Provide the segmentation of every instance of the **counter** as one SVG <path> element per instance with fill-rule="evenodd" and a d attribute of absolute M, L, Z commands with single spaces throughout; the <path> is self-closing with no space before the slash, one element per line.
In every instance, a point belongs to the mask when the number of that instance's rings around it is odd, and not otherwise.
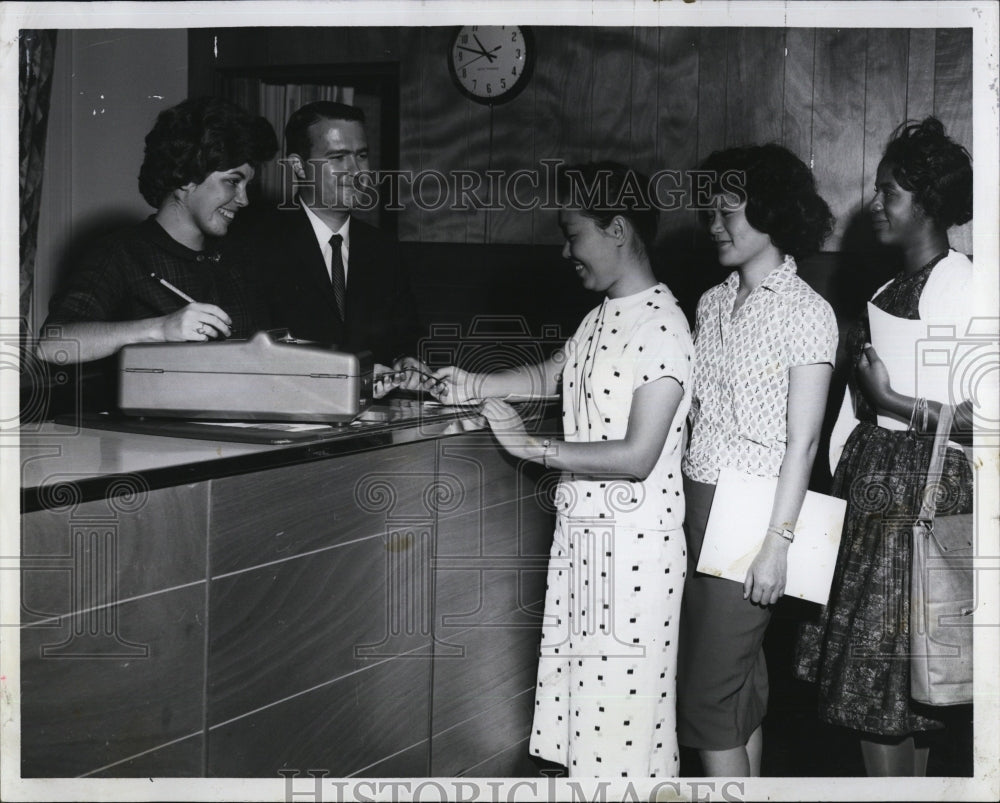
<path fill-rule="evenodd" d="M 26 777 L 276 777 L 280 770 L 327 770 L 329 777 L 512 776 L 537 773 L 527 758 L 545 570 L 552 529 L 552 475 L 508 457 L 475 414 L 404 401 L 377 407 L 369 422 L 333 430 L 310 442 L 269 445 L 193 439 L 43 424 L 22 437 L 22 774 Z M 550 432 L 558 425 L 551 404 L 525 408 L 531 427 Z"/>

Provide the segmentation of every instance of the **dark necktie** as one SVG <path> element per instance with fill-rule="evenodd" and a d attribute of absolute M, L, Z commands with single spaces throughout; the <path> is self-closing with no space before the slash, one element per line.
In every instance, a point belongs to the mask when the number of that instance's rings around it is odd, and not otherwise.
<path fill-rule="evenodd" d="M 341 251 L 342 235 L 334 234 L 328 239 L 332 249 L 331 264 L 331 279 L 336 303 L 342 321 L 345 321 L 345 310 L 346 288 L 345 274 Z"/>

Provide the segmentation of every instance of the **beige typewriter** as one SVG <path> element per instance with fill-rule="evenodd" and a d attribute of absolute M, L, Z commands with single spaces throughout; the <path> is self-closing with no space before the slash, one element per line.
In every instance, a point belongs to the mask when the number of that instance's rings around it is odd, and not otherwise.
<path fill-rule="evenodd" d="M 231 339 L 218 342 L 130 344 L 119 352 L 119 406 L 126 415 L 220 420 L 337 422 L 350 421 L 365 411 L 372 401 L 373 361 L 369 352 L 347 353 L 331 345 L 293 339 L 286 330 L 260 331 L 247 340 Z"/>

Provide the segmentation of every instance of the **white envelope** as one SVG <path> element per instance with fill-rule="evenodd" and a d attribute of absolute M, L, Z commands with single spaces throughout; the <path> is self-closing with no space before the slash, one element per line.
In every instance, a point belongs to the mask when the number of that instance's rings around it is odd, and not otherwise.
<path fill-rule="evenodd" d="M 720 474 L 697 568 L 699 572 L 743 583 L 750 565 L 763 543 L 769 523 L 777 482 L 776 478 L 753 477 L 725 467 Z M 813 492 L 807 492 L 794 532 L 796 537 L 789 547 L 785 594 L 823 604 L 828 601 L 845 515 L 847 501 Z"/>

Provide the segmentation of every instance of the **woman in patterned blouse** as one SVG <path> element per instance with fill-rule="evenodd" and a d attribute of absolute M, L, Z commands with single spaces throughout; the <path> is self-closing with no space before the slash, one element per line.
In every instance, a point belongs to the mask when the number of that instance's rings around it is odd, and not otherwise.
<path fill-rule="evenodd" d="M 713 204 L 707 215 L 721 265 L 734 269 L 726 281 L 704 293 L 697 307 L 691 440 L 683 464 L 688 550 L 688 577 L 682 610 L 678 684 L 678 733 L 680 744 L 698 749 L 706 776 L 759 776 L 762 744 L 761 723 L 767 707 L 767 676 L 762 644 L 772 605 L 782 596 L 786 578 L 787 552 L 807 486 L 817 447 L 839 334 L 831 306 L 796 275 L 795 259 L 819 249 L 833 221 L 807 167 L 790 152 L 776 144 L 714 152 L 701 167 L 714 173 Z M 728 467 L 753 476 L 778 478 L 768 532 L 746 532 L 749 543 L 764 541 L 741 584 L 695 572 L 720 469 Z"/>

